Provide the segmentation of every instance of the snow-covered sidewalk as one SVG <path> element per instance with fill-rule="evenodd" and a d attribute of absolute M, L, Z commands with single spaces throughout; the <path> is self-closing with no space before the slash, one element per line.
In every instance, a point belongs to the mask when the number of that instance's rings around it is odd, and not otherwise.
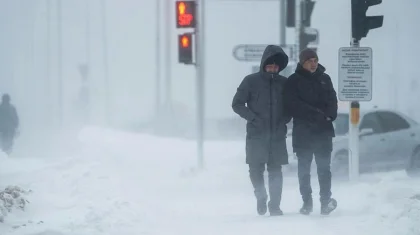
<path fill-rule="evenodd" d="M 247 235 L 274 233 L 279 234 L 348 235 L 420 235 L 420 200 L 412 197 L 420 192 L 420 185 L 418 180 L 408 178 L 404 172 L 385 173 L 363 176 L 359 184 L 333 182 L 333 193 L 339 204 L 337 210 L 327 217 L 319 216 L 319 203 L 315 203 L 315 212 L 310 216 L 303 216 L 297 213 L 301 204 L 296 177 L 285 177 L 282 205 L 285 216 L 272 218 L 267 216 L 261 217 L 256 215 L 255 204 L 248 176 L 248 171 L 243 158 L 243 143 L 233 142 L 214 142 L 206 143 L 206 169 L 202 172 L 198 172 L 193 168 L 196 164 L 194 143 L 181 140 L 165 139 L 142 135 L 91 128 L 85 130 L 80 134 L 79 139 L 82 145 L 77 152 L 70 154 L 61 154 L 54 158 L 34 158 L 30 156 L 15 158 L 0 158 L 0 186 L 17 185 L 25 189 L 29 189 L 33 192 L 26 196 L 30 202 L 24 212 L 17 210 L 9 214 L 0 226 L 0 234 L 75 235 L 115 234 L 186 235 L 234 234 Z M 316 177 L 313 177 L 314 192 L 318 191 Z"/>

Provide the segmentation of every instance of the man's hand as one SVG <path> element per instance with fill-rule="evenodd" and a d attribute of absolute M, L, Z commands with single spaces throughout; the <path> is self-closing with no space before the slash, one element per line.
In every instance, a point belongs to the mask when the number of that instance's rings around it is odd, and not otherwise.
<path fill-rule="evenodd" d="M 251 123 L 256 127 L 258 128 L 262 128 L 264 126 L 264 122 L 263 119 L 259 118 L 260 117 L 255 117 L 252 121 Z"/>
<path fill-rule="evenodd" d="M 317 114 L 313 115 L 313 121 L 316 123 L 322 123 L 327 121 L 327 120 L 324 114 L 320 113 L 315 113 Z"/>

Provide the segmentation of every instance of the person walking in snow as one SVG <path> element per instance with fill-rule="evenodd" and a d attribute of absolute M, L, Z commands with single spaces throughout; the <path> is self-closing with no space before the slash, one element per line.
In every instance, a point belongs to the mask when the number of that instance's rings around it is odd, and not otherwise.
<path fill-rule="evenodd" d="M 293 120 L 292 144 L 298 160 L 298 174 L 300 191 L 303 201 L 303 205 L 299 213 L 307 215 L 313 211 L 313 205 L 312 192 L 310 180 L 310 173 L 311 165 L 314 155 L 317 167 L 317 171 L 320 190 L 321 214 L 326 215 L 331 213 L 337 206 L 337 201 L 331 197 L 331 170 L 330 170 L 332 146 L 332 138 L 335 137 L 335 131 L 332 122 L 337 118 L 337 96 L 330 77 L 325 72 L 325 67 L 318 63 L 318 56 L 316 52 L 310 49 L 305 49 L 300 53 L 299 60 L 295 73 L 289 77 L 285 87 L 284 95 L 286 111 L 292 116 Z"/>
<path fill-rule="evenodd" d="M 2 97 L 2 101 L 0 105 L 0 138 L 1 148 L 5 153 L 10 154 L 12 150 L 13 144 L 17 129 L 19 125 L 19 120 L 16 109 L 10 102 L 11 99 L 9 94 L 4 94 Z"/>
<path fill-rule="evenodd" d="M 288 164 L 288 155 L 285 141 L 287 130 L 286 124 L 292 119 L 285 115 L 283 108 L 283 89 L 287 79 L 278 73 L 286 68 L 288 63 L 288 57 L 283 50 L 278 46 L 270 45 L 266 47 L 261 60 L 259 72 L 246 76 L 240 84 L 233 98 L 232 105 L 233 111 L 246 120 L 246 162 L 249 166 L 249 176 L 254 189 L 254 193 L 257 200 L 257 211 L 259 215 L 264 215 L 267 211 L 267 201 L 268 197 L 265 186 L 264 177 L 264 173 L 267 165 L 268 177 L 268 181 L 270 201 L 268 203 L 268 209 L 271 216 L 283 215 L 280 205 L 283 184 L 282 165 Z"/>

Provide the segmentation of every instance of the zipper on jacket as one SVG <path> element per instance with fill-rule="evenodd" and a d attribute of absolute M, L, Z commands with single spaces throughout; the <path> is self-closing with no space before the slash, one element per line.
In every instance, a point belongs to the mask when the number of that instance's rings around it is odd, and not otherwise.
<path fill-rule="evenodd" d="M 270 127 L 269 134 L 269 154 L 271 157 L 272 151 L 272 146 L 271 148 L 272 142 L 272 115 L 273 117 L 272 110 L 273 106 L 272 97 L 272 83 L 274 79 L 274 74 L 271 74 L 270 85 L 269 90 L 270 88 L 269 95 L 270 99 L 269 97 L 270 118 L 270 122 L 269 129 Z"/>

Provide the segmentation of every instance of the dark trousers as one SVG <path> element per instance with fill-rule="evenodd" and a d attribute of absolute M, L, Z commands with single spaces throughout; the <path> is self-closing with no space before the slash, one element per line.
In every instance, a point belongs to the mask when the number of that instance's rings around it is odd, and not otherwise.
<path fill-rule="evenodd" d="M 12 151 L 13 146 L 14 142 L 14 132 L 10 131 L 4 131 L 0 132 L 0 146 L 2 150 L 3 151 L 8 154 L 10 154 Z"/>
<path fill-rule="evenodd" d="M 267 165 L 268 176 L 268 180 L 269 192 L 270 200 L 268 204 L 269 210 L 274 210 L 279 209 L 281 199 L 283 183 L 282 169 L 281 165 L 277 164 L 273 164 L 267 163 L 269 164 L 249 164 L 249 173 L 252 185 L 253 185 L 255 197 L 259 200 L 267 200 L 267 194 L 265 186 L 264 178 L 264 174 L 266 165 Z"/>
<path fill-rule="evenodd" d="M 317 167 L 318 180 L 320 188 L 320 198 L 321 204 L 328 203 L 331 197 L 331 172 L 330 168 L 331 160 L 331 151 L 327 149 L 319 149 L 315 148 L 311 150 L 300 150 L 296 152 L 298 160 L 298 174 L 300 190 L 301 195 L 304 202 L 312 199 L 311 177 L 310 173 L 313 156 L 315 156 L 315 160 Z"/>

